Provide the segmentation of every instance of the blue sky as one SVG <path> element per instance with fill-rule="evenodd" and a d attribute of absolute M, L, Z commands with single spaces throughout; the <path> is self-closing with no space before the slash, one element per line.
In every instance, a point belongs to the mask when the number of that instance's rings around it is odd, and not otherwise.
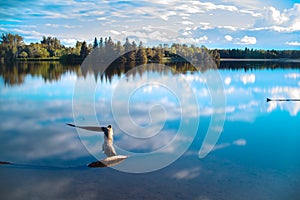
<path fill-rule="evenodd" d="M 74 45 L 77 40 L 92 42 L 95 37 L 106 37 L 110 36 L 115 40 L 123 41 L 127 37 L 140 41 L 147 45 L 179 43 L 185 43 L 199 45 L 204 45 L 210 48 L 241 48 L 284 49 L 300 49 L 300 0 L 294 0 L 206 0 L 202 1 L 192 0 L 181 1 L 177 0 L 150 0 L 135 1 L 125 0 L 98 1 L 66 0 L 29 0 L 20 1 L 14 0 L 0 2 L 0 33 L 9 32 L 22 35 L 27 43 L 40 41 L 43 36 L 56 36 L 64 45 Z"/>

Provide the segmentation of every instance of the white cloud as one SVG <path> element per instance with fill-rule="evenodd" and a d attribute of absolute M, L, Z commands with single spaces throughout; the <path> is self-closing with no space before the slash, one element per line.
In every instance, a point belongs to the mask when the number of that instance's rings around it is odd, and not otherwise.
<path fill-rule="evenodd" d="M 181 23 L 184 25 L 190 25 L 195 24 L 193 22 L 189 21 L 182 21 Z"/>
<path fill-rule="evenodd" d="M 238 8 L 236 6 L 228 5 L 230 6 L 226 5 L 218 5 L 211 2 L 207 2 L 193 1 L 192 3 L 195 5 L 200 5 L 198 6 L 206 10 L 218 10 L 216 9 L 230 11 L 232 12 L 233 11 L 238 11 Z"/>
<path fill-rule="evenodd" d="M 300 73 L 288 73 L 290 74 L 286 74 L 285 73 L 284 78 L 296 79 L 300 78 Z"/>
<path fill-rule="evenodd" d="M 152 3 L 160 4 L 165 5 L 172 5 L 177 2 L 179 1 L 180 2 L 179 0 L 151 0 Z"/>
<path fill-rule="evenodd" d="M 236 27 L 227 25 L 221 25 L 223 26 L 219 25 L 221 26 L 217 26 L 217 28 L 222 29 L 227 29 L 232 31 L 236 31 L 240 28 Z"/>
<path fill-rule="evenodd" d="M 233 37 L 229 35 L 225 35 L 224 37 L 226 41 L 232 41 L 233 39 Z"/>
<path fill-rule="evenodd" d="M 286 42 L 287 45 L 294 46 L 300 46 L 300 42 L 296 41 L 292 41 L 294 42 Z"/>
<path fill-rule="evenodd" d="M 97 17 L 99 18 L 95 18 L 100 21 L 108 19 L 105 17 Z"/>
<path fill-rule="evenodd" d="M 78 40 L 79 42 L 79 39 L 75 39 L 69 38 L 71 39 L 61 39 L 61 42 L 67 46 L 74 46 L 75 45 Z"/>
<path fill-rule="evenodd" d="M 255 101 L 250 101 L 250 102 L 246 104 L 242 104 L 238 105 L 238 109 L 243 110 L 249 110 L 249 108 L 255 107 L 259 105 L 259 103 Z"/>
<path fill-rule="evenodd" d="M 241 39 L 240 38 L 240 43 L 243 44 L 253 44 L 251 45 L 256 44 L 256 42 L 257 42 L 255 37 L 245 36 Z"/>
<path fill-rule="evenodd" d="M 254 74 L 243 74 L 245 75 L 241 75 L 240 78 L 240 80 L 244 83 L 242 84 L 254 83 L 256 78 Z"/>
<path fill-rule="evenodd" d="M 181 170 L 175 173 L 172 177 L 179 180 L 188 180 L 193 179 L 199 176 L 200 174 L 200 168 L 196 167 L 197 168 L 187 169 Z"/>
<path fill-rule="evenodd" d="M 259 9 L 264 6 L 264 1 L 258 0 L 242 0 L 244 1 L 238 0 L 223 0 L 224 2 L 231 3 L 239 7 L 248 8 L 246 9 L 255 10 Z"/>
<path fill-rule="evenodd" d="M 230 47 L 235 44 L 248 45 L 254 45 L 265 40 L 256 41 L 257 34 L 255 31 L 263 31 L 290 32 L 300 30 L 300 6 L 296 2 L 292 8 L 281 9 L 277 5 L 256 0 L 254 1 L 224 0 L 216 2 L 211 2 L 188 0 L 183 2 L 178 0 L 172 1 L 171 0 L 165 1 L 154 0 L 150 2 L 146 1 L 142 1 L 138 3 L 131 3 L 131 1 L 107 3 L 98 4 L 92 1 L 86 2 L 77 1 L 61 2 L 55 1 L 52 6 L 57 6 L 57 9 L 43 9 L 51 3 L 43 1 L 46 6 L 41 6 L 38 4 L 25 8 L 18 12 L 21 16 L 18 18 L 22 19 L 29 16 L 29 20 L 24 23 L 28 25 L 37 24 L 39 27 L 19 29 L 26 31 L 33 31 L 50 33 L 55 36 L 55 34 L 62 38 L 78 38 L 88 40 L 89 37 L 91 40 L 96 36 L 108 36 L 109 33 L 113 35 L 115 40 L 124 41 L 125 36 L 108 32 L 118 27 L 119 32 L 135 29 L 141 29 L 141 27 L 154 26 L 172 29 L 177 34 L 150 39 L 146 37 L 142 37 L 151 45 L 161 43 L 170 43 L 177 42 L 181 34 L 192 38 L 196 41 L 199 35 L 209 35 L 210 40 L 205 40 L 201 39 L 200 42 L 204 42 L 218 46 L 225 35 L 234 32 L 231 37 L 226 36 L 225 40 L 233 43 L 226 43 Z M 290 38 L 286 45 L 295 46 L 299 46 L 296 36 Z M 11 32 L 13 28 L 9 27 L 5 24 L 0 30 Z M 74 32 L 70 32 L 63 29 L 79 28 Z M 40 37 L 31 37 L 31 39 L 40 40 Z M 28 40 L 30 36 L 24 35 L 25 40 Z M 184 30 L 185 26 L 189 26 L 190 30 Z M 236 38 L 232 37 L 239 34 L 244 34 Z M 145 31 L 149 37 L 150 34 L 144 29 L 141 33 Z M 7 19 L 7 23 L 13 19 Z M 82 27 L 74 26 L 74 23 Z M 101 29 L 97 28 L 101 25 Z"/>
<path fill-rule="evenodd" d="M 266 8 L 266 13 L 267 11 L 266 16 L 267 20 L 271 23 L 277 24 L 281 24 L 285 22 L 290 19 L 286 16 L 286 13 L 281 13 L 280 11 L 273 7 L 270 7 Z"/>
<path fill-rule="evenodd" d="M 59 28 L 60 27 L 70 29 L 74 28 L 78 28 L 82 26 L 73 25 L 69 25 L 65 24 L 67 25 L 59 24 L 54 24 L 48 23 L 44 25 L 50 27 L 55 28 Z"/>
<path fill-rule="evenodd" d="M 233 145 L 238 146 L 245 146 L 247 143 L 248 142 L 244 139 L 240 139 L 236 140 L 230 143 L 229 142 L 227 143 L 215 144 L 217 145 L 212 145 L 208 143 L 203 144 L 203 151 L 205 152 L 210 151 L 214 151 L 223 149 L 233 146 Z"/>
<path fill-rule="evenodd" d="M 111 33 L 114 35 L 119 35 L 122 34 L 118 31 L 114 30 L 110 30 L 110 34 Z"/>
<path fill-rule="evenodd" d="M 279 10 L 274 7 L 265 7 L 264 9 L 265 11 L 262 18 L 256 22 L 255 29 L 253 30 L 273 30 L 277 32 L 292 32 L 299 31 L 300 29 L 300 5 L 299 3 L 295 3 L 293 7 L 289 9 L 285 9 L 282 11 Z"/>
<path fill-rule="evenodd" d="M 256 37 L 252 36 L 247 36 L 247 35 L 241 38 L 234 38 L 230 35 L 225 35 L 224 38 L 226 41 L 231 42 L 233 41 L 235 44 L 246 45 L 253 45 L 257 43 Z M 219 26 L 218 28 L 220 28 Z M 222 28 L 224 28 L 223 26 Z"/>
<path fill-rule="evenodd" d="M 231 81 L 231 78 L 230 77 L 226 77 L 224 81 L 225 85 L 230 85 Z"/>
<path fill-rule="evenodd" d="M 56 24 L 52 24 L 48 23 L 44 25 L 46 26 L 56 28 L 57 28 L 61 25 Z"/>
<path fill-rule="evenodd" d="M 181 10 L 179 11 L 185 12 L 189 14 L 204 13 L 204 10 L 198 7 L 199 6 L 195 6 L 183 4 L 179 6 L 178 6 L 174 9 L 179 10 Z"/>
<path fill-rule="evenodd" d="M 206 22 L 199 22 L 199 26 L 194 27 L 193 30 L 197 30 L 199 28 L 202 30 L 208 30 L 214 28 L 210 26 L 210 23 Z"/>
<path fill-rule="evenodd" d="M 178 38 L 178 42 L 180 43 L 191 44 L 195 44 L 195 43 L 197 44 L 206 43 L 208 39 L 208 38 L 205 34 L 204 36 L 197 38 L 190 37 L 182 38 L 183 37 Z"/>
<path fill-rule="evenodd" d="M 247 143 L 248 142 L 244 139 L 237 139 L 239 140 L 235 140 L 233 143 L 234 145 L 241 146 L 245 146 Z"/>
<path fill-rule="evenodd" d="M 27 39 L 31 39 L 38 40 L 42 38 L 42 36 L 48 35 L 40 32 L 39 32 L 29 29 L 31 30 L 24 30 L 16 28 L 15 28 L 13 29 L 12 30 L 12 31 L 17 33 L 23 36 L 25 36 L 23 37 Z"/>
<path fill-rule="evenodd" d="M 168 20 L 170 16 L 176 15 L 176 12 L 172 11 L 169 11 L 164 14 L 160 15 L 160 17 L 164 20 Z"/>
<path fill-rule="evenodd" d="M 251 10 L 240 10 L 240 13 L 244 13 L 249 14 L 254 17 L 262 17 L 262 14 L 258 12 L 255 12 Z"/>

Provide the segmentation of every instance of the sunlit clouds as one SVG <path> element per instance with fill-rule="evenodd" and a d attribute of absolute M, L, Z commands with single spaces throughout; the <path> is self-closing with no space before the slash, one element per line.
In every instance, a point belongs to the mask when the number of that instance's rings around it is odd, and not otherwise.
<path fill-rule="evenodd" d="M 26 42 L 39 41 L 42 36 L 56 36 L 66 45 L 75 45 L 74 41 L 81 40 L 92 42 L 95 37 L 105 37 L 112 36 L 114 40 L 124 41 L 125 37 L 131 37 L 149 45 L 179 42 L 199 45 L 205 45 L 212 48 L 233 47 L 245 48 L 245 46 L 271 48 L 296 48 L 300 42 L 297 33 L 300 29 L 300 4 L 288 2 L 279 4 L 275 2 L 251 1 L 238 1 L 234 0 L 226 1 L 196 1 L 192 0 L 184 1 L 80 1 L 73 0 L 68 1 L 32 1 L 26 1 L 16 4 L 12 1 L 1 5 L 1 31 L 14 33 L 22 35 Z M 162 31 L 156 32 L 156 29 L 164 29 L 167 34 Z M 139 35 L 127 34 L 131 32 L 139 33 Z M 152 26 L 152 30 L 145 29 Z"/>

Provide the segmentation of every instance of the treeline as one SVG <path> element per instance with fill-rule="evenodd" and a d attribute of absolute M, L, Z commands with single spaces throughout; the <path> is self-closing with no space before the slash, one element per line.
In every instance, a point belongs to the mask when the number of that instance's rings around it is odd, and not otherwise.
<path fill-rule="evenodd" d="M 86 41 L 77 41 L 74 47 L 67 47 L 61 44 L 60 40 L 55 37 L 48 37 L 44 36 L 40 42 L 25 44 L 23 40 L 23 37 L 17 34 L 6 33 L 0 36 L 0 58 L 1 62 L 13 62 L 17 60 L 59 60 L 63 63 L 70 64 L 80 64 L 91 52 L 96 51 L 100 55 L 108 57 L 108 59 L 117 57 L 116 62 L 125 63 L 135 62 L 140 63 L 162 62 L 164 60 L 171 62 L 185 62 L 185 58 L 189 60 L 199 60 L 207 59 L 208 54 L 213 60 L 218 61 L 222 58 L 249 59 L 257 59 L 300 58 L 300 50 L 261 50 L 245 48 L 246 49 L 208 49 L 204 46 L 198 47 L 200 46 L 173 43 L 172 45 L 165 44 L 151 47 L 145 47 L 141 41 L 138 45 L 135 41 L 129 41 L 128 37 L 123 45 L 120 41 L 115 42 L 111 37 L 105 38 L 101 37 L 99 38 L 95 37 L 93 44 L 87 44 Z"/>
<path fill-rule="evenodd" d="M 88 49 L 93 47 L 92 46 L 88 47 L 86 42 L 77 41 L 75 47 L 66 47 L 55 37 L 49 37 L 43 36 L 42 40 L 39 42 L 28 44 L 24 44 L 23 37 L 17 34 L 6 33 L 0 36 L 0 62 L 13 62 L 17 60 L 57 60 L 63 56 L 71 54 L 77 55 L 83 58 L 89 53 Z"/>
<path fill-rule="evenodd" d="M 145 47 L 141 41 L 138 45 L 135 41 L 130 41 L 127 37 L 123 45 L 120 41 L 114 42 L 111 37 L 106 38 L 100 37 L 99 42 L 96 36 L 93 43 L 92 48 L 81 48 L 80 56 L 75 54 L 71 54 L 65 55 L 60 58 L 63 63 L 73 63 L 79 61 L 92 52 L 96 56 L 92 58 L 99 62 L 103 62 L 112 63 L 110 62 L 126 64 L 133 63 L 150 63 L 173 62 L 186 62 L 185 58 L 189 60 L 202 59 L 207 59 L 207 55 L 214 58 L 215 60 L 219 60 L 220 56 L 217 50 L 209 50 L 203 46 L 197 47 L 193 45 L 189 46 L 185 44 L 178 44 L 174 43 L 170 46 L 167 44 L 150 47 Z M 207 54 L 204 56 L 205 52 Z"/>
<path fill-rule="evenodd" d="M 115 42 L 111 37 L 106 38 L 100 37 L 99 40 L 95 37 L 93 44 L 87 44 L 86 41 L 77 41 L 74 47 L 66 47 L 55 37 L 48 37 L 44 36 L 40 42 L 25 44 L 23 40 L 23 37 L 17 34 L 6 33 L 1 35 L 0 40 L 0 58 L 2 62 L 12 62 L 18 60 L 48 60 L 55 59 L 67 64 L 79 64 L 93 51 L 99 53 L 102 57 L 113 58 L 118 58 L 115 62 L 124 63 L 128 63 L 132 62 L 143 63 L 160 62 L 164 59 L 175 62 L 182 61 L 181 57 L 184 57 L 190 59 L 194 59 L 196 55 L 200 59 L 201 59 L 199 55 L 203 55 L 204 52 L 208 52 L 214 59 L 218 60 L 220 57 L 217 50 L 209 50 L 203 46 L 197 47 L 193 45 L 189 46 L 185 44 L 173 44 L 170 46 L 167 44 L 150 47 L 145 47 L 141 41 L 138 45 L 135 41 L 131 41 L 127 38 L 123 45 L 120 41 Z"/>
<path fill-rule="evenodd" d="M 105 38 L 100 37 L 99 42 L 97 38 L 95 37 L 93 44 L 87 47 L 84 41 L 79 55 L 77 54 L 67 54 L 62 56 L 60 60 L 64 63 L 73 63 L 82 62 L 85 57 L 92 52 L 99 57 L 94 59 L 97 59 L 101 58 L 106 59 L 98 62 L 103 62 L 108 60 L 117 62 L 122 63 L 127 63 L 136 62 L 141 63 L 154 62 L 158 62 L 163 59 L 164 55 L 162 50 L 158 48 L 148 48 L 144 47 L 141 41 L 138 46 L 134 41 L 130 42 L 128 37 L 123 45 L 120 41 L 114 42 L 111 37 Z"/>
<path fill-rule="evenodd" d="M 219 53 L 221 58 L 225 58 L 244 59 L 277 59 L 284 58 L 295 59 L 299 59 L 300 57 L 300 50 L 263 50 L 244 48 L 246 49 L 231 49 L 223 50 L 225 49 L 218 50 Z"/>

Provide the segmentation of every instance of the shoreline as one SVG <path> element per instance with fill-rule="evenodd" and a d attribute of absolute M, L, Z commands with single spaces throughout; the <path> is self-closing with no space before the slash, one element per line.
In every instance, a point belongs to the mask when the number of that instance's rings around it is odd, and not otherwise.
<path fill-rule="evenodd" d="M 218 67 L 222 62 L 224 64 L 230 62 L 236 63 L 245 64 L 248 62 L 248 64 L 255 63 L 260 64 L 267 63 L 271 64 L 272 63 L 292 63 L 296 64 L 300 63 L 300 58 L 298 59 L 287 58 L 267 59 L 252 58 L 248 59 L 244 58 L 222 58 L 219 60 L 215 60 L 216 63 L 218 63 Z M 58 62 L 64 65 L 72 65 L 77 64 L 81 65 L 83 61 L 74 63 L 70 62 L 63 62 L 57 57 L 53 57 L 51 58 L 38 58 L 22 59 L 18 59 L 11 63 L 1 62 L 1 64 L 25 63 L 35 63 Z M 178 59 L 173 59 L 170 57 L 165 57 L 159 62 L 149 60 L 146 64 L 153 63 L 157 63 L 166 64 L 171 63 L 169 64 L 176 63 L 187 63 L 187 61 L 186 60 Z M 122 63 L 120 64 L 124 64 L 126 63 Z"/>
<path fill-rule="evenodd" d="M 227 62 L 236 62 L 240 61 L 241 62 L 300 62 L 300 57 L 299 59 L 287 58 L 268 59 L 251 58 L 247 59 L 248 58 L 237 59 L 239 58 L 221 58 L 220 61 Z"/>

